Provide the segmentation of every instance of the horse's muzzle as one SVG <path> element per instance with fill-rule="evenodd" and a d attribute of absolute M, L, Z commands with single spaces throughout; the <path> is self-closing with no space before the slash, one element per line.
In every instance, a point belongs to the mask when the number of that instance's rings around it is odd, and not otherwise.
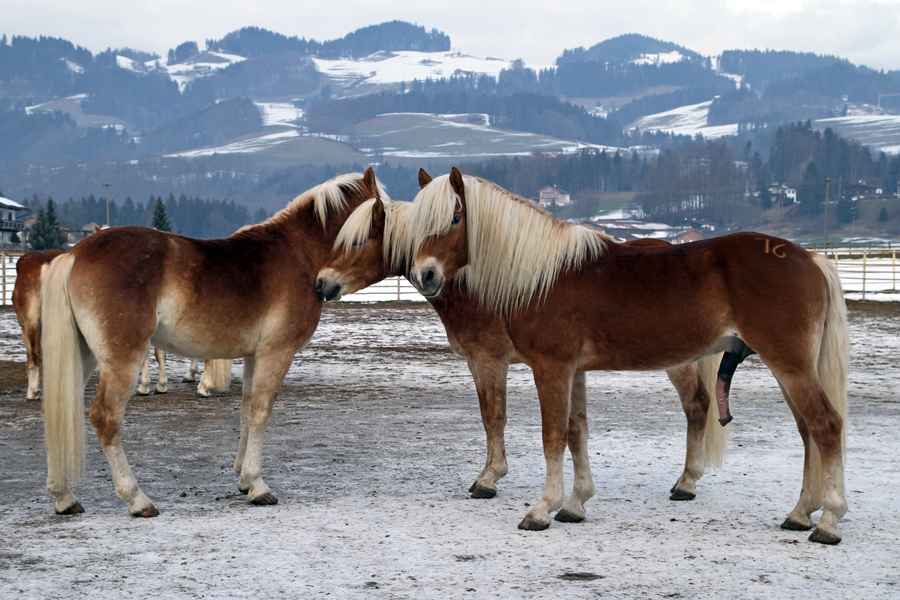
<path fill-rule="evenodd" d="M 326 301 L 330 301 L 341 298 L 341 285 L 338 283 L 329 283 L 323 278 L 321 277 L 317 279 L 315 289 L 317 294 Z"/>

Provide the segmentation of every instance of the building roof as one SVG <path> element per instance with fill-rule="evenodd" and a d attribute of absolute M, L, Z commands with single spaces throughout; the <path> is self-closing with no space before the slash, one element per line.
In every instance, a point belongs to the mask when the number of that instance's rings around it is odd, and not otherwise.
<path fill-rule="evenodd" d="M 8 199 L 4 197 L 0 196 L 0 207 L 2 207 L 17 210 L 22 210 L 26 208 L 24 206 L 14 201 Z"/>

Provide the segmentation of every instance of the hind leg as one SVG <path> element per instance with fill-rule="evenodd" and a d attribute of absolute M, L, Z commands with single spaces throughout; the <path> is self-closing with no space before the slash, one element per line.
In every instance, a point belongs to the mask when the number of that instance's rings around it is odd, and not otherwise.
<path fill-rule="evenodd" d="M 707 417 L 710 406 L 710 399 L 702 381 L 696 363 L 667 371 L 667 375 L 678 393 L 687 422 L 687 438 L 685 464 L 683 472 L 671 490 L 670 500 L 693 500 L 696 496 L 696 482 L 704 475 L 704 443 L 706 432 Z"/>
<path fill-rule="evenodd" d="M 182 382 L 185 383 L 194 382 L 197 374 L 199 373 L 199 361 L 196 359 L 191 359 L 189 369 L 187 373 L 183 377 Z"/>
<path fill-rule="evenodd" d="M 157 384 L 155 388 L 156 393 L 161 394 L 167 393 L 167 377 L 165 368 L 166 354 L 164 350 L 154 347 L 154 354 L 158 364 L 159 370 L 159 374 Z"/>
<path fill-rule="evenodd" d="M 573 375 L 571 397 L 571 403 L 568 426 L 568 446 L 573 459 L 574 471 L 574 479 L 573 492 L 554 518 L 561 522 L 580 522 L 585 518 L 586 512 L 583 504 L 595 494 L 595 488 L 590 467 L 588 448 L 589 433 L 586 415 L 586 389 L 584 372 L 578 372 Z"/>
<path fill-rule="evenodd" d="M 809 540 L 829 544 L 837 543 L 843 538 L 837 523 L 847 511 L 847 507 L 843 468 L 842 430 L 843 422 L 839 414 L 834 410 L 815 376 L 802 376 L 778 377 L 780 383 L 797 422 L 799 431 L 804 443 L 804 465 L 803 482 L 799 501 L 782 525 L 784 529 L 805 530 L 811 528 L 810 514 L 822 507 L 823 513 Z"/>
<path fill-rule="evenodd" d="M 506 358 L 498 359 L 494 356 L 467 361 L 476 386 L 483 424 L 487 439 L 487 454 L 485 466 L 469 490 L 474 498 L 493 498 L 497 492 L 497 482 L 508 473 L 505 449 L 504 431 L 507 419 L 506 414 L 506 392 L 508 365 Z"/>
<path fill-rule="evenodd" d="M 40 386 L 40 368 L 41 360 L 40 335 L 36 327 L 25 325 L 23 328 L 23 338 L 26 350 L 26 368 L 28 380 L 28 384 L 26 396 L 27 400 L 39 400 L 41 395 Z"/>
<path fill-rule="evenodd" d="M 149 346 L 146 353 L 144 356 L 140 372 L 140 382 L 135 395 L 142 396 L 149 395 L 150 392 L 149 387 L 150 384 L 149 367 L 150 349 Z"/>
<path fill-rule="evenodd" d="M 90 412 L 90 419 L 109 463 L 110 470 L 118 497 L 129 503 L 129 512 L 134 516 L 151 517 L 159 514 L 147 496 L 142 492 L 128 463 L 120 439 L 120 433 L 126 405 L 134 387 L 134 376 L 139 366 L 143 352 L 137 349 L 129 356 L 120 354 L 114 361 L 101 360 L 100 378 L 96 397 Z"/>

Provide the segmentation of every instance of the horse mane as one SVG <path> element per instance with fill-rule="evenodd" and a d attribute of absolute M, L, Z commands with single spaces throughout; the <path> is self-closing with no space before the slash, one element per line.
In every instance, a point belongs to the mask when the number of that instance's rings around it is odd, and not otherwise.
<path fill-rule="evenodd" d="M 515 311 L 537 295 L 542 298 L 563 270 L 574 269 L 603 254 L 611 238 L 606 234 L 554 218 L 536 204 L 483 179 L 464 175 L 469 261 L 460 280 L 464 282 L 473 298 L 483 305 L 500 311 Z M 450 228 L 453 214 L 460 201 L 450 183 L 449 174 L 434 179 L 419 192 L 413 202 L 409 219 L 411 256 L 416 256 L 427 239 L 445 234 Z"/>
<path fill-rule="evenodd" d="M 383 199 L 385 214 L 385 228 L 383 238 L 383 260 L 389 265 L 391 272 L 407 272 L 411 264 L 410 239 L 407 227 L 410 203 Z M 338 234 L 333 247 L 335 252 L 342 249 L 344 254 L 348 255 L 358 249 L 360 244 L 368 239 L 372 222 L 371 215 L 376 200 L 374 198 L 365 201 L 350 214 Z"/>
<path fill-rule="evenodd" d="M 349 173 L 343 175 L 339 175 L 321 184 L 310 189 L 296 197 L 284 208 L 262 223 L 245 226 L 236 231 L 234 235 L 255 229 L 263 226 L 282 223 L 293 218 L 301 211 L 311 205 L 319 221 L 325 225 L 328 214 L 340 210 L 346 206 L 344 188 L 356 192 L 362 192 L 363 173 Z M 388 197 L 380 182 L 376 181 L 381 197 Z"/>

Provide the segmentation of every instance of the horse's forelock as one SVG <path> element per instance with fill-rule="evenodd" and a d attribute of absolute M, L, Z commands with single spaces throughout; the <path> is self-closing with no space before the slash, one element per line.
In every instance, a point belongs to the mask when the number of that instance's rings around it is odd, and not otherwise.
<path fill-rule="evenodd" d="M 392 272 L 408 266 L 410 253 L 410 247 L 407 223 L 408 219 L 410 203 L 393 201 L 389 199 L 382 199 L 385 211 L 385 226 L 383 236 L 383 257 L 386 263 L 390 260 Z M 352 212 L 345 222 L 338 234 L 333 248 L 335 252 L 342 251 L 345 255 L 349 254 L 363 242 L 369 238 L 372 221 L 372 215 L 375 199 L 369 199 Z"/>

